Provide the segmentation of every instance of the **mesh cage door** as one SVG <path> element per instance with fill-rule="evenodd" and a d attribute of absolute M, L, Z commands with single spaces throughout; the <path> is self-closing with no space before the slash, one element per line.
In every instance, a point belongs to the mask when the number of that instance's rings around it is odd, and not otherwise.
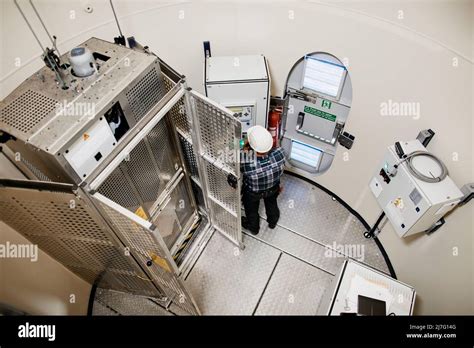
<path fill-rule="evenodd" d="M 94 206 L 84 194 L 77 194 L 77 187 L 67 184 L 21 180 L 13 180 L 1 179 L 0 184 L 0 219 L 18 232 L 73 272 L 91 284 L 97 282 L 104 288 L 154 297 L 164 297 L 163 293 L 147 279 L 146 275 L 134 259 L 124 253 L 124 246 L 120 242 Z"/>
<path fill-rule="evenodd" d="M 111 226 L 112 226 L 116 234 L 123 244 L 130 249 L 130 253 L 134 255 L 141 266 L 147 273 L 150 278 L 165 294 L 174 304 L 189 314 L 199 315 L 200 313 L 192 297 L 179 277 L 179 271 L 164 241 L 156 227 L 149 222 L 143 219 L 99 193 L 96 193 L 91 196 L 93 201 Z"/>
<path fill-rule="evenodd" d="M 214 228 L 240 247 L 243 247 L 241 227 L 240 168 L 240 153 L 241 123 L 235 118 L 231 112 L 208 98 L 194 91 L 186 91 L 187 111 L 191 111 L 193 126 L 193 144 L 198 154 L 197 159 L 200 179 L 211 222 Z"/>

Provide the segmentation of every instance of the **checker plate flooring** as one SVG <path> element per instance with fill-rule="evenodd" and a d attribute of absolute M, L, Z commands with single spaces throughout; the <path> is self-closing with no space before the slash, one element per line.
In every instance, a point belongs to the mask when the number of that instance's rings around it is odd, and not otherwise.
<path fill-rule="evenodd" d="M 216 231 L 211 238 L 184 281 L 203 315 L 316 315 L 324 292 L 346 258 L 351 257 L 388 274 L 389 270 L 385 261 L 374 241 L 363 236 L 365 229 L 360 221 L 328 194 L 307 182 L 286 174 L 282 178 L 283 193 L 278 198 L 281 216 L 276 229 L 269 229 L 266 222 L 263 201 L 260 206 L 261 226 L 259 235 L 254 236 L 244 230 L 243 241 L 246 249 L 241 250 Z M 140 307 L 148 314 L 164 315 L 161 311 L 154 311 L 140 302 Z M 103 301 L 97 310 L 104 314 L 110 314 Z M 125 314 L 132 314 L 128 310 Z"/>

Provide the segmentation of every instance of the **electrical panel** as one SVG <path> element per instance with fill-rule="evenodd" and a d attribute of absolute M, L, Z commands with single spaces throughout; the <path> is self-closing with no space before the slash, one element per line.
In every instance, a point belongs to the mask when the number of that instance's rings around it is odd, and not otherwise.
<path fill-rule="evenodd" d="M 250 104 L 252 105 L 241 105 L 237 106 L 225 105 L 224 106 L 230 110 L 234 115 L 240 121 L 245 132 L 247 131 L 247 129 L 254 125 L 255 113 L 255 108 L 256 110 L 255 104 Z"/>
<path fill-rule="evenodd" d="M 408 168 L 406 162 L 399 164 L 402 160 L 397 153 L 395 145 L 391 145 L 388 149 L 381 164 L 377 169 L 369 185 L 379 205 L 385 213 L 388 219 L 399 236 L 403 237 L 428 230 L 434 224 L 439 220 L 461 200 L 463 194 L 448 175 L 441 182 L 427 182 L 419 179 L 412 174 Z M 413 160 L 413 164 L 419 172 L 436 177 L 440 172 L 440 168 L 434 159 L 426 156 L 421 156 Z M 425 147 L 417 140 L 405 142 L 400 142 L 403 152 L 407 154 L 417 151 L 426 151 Z M 393 174 L 394 169 L 397 164 L 396 174 Z"/>
<path fill-rule="evenodd" d="M 269 109 L 270 78 L 266 60 L 263 55 L 250 55 L 248 56 L 231 56 L 207 57 L 205 65 L 205 79 L 206 95 L 213 100 L 234 112 L 234 116 L 238 118 L 242 125 L 242 132 L 246 132 L 251 127 L 255 125 L 260 125 L 266 128 Z"/>

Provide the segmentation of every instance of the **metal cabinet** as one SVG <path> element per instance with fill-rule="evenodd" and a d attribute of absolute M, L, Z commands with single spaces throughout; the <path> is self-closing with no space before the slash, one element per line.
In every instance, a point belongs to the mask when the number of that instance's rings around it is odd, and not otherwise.
<path fill-rule="evenodd" d="M 25 82 L 7 98 L 0 117 L 0 129 L 9 134 L 17 134 L 1 149 L 30 180 L 16 180 L 0 179 L 0 218 L 42 249 L 82 278 L 103 288 L 132 293 L 153 298 L 166 308 L 173 305 L 190 314 L 199 314 L 199 310 L 182 281 L 182 272 L 174 258 L 201 215 L 205 215 L 211 226 L 237 245 L 243 247 L 240 226 L 240 169 L 239 146 L 241 126 L 231 113 L 205 97 L 187 87 L 183 78 L 157 57 L 93 39 L 84 43 L 93 48 L 122 53 L 116 55 L 115 70 L 111 67 L 107 72 L 119 75 L 114 80 L 124 84 L 110 90 L 97 89 L 98 104 L 107 104 L 88 119 L 77 117 L 82 128 L 49 110 L 50 114 L 41 116 L 43 128 L 54 124 L 57 129 L 64 129 L 69 138 L 60 137 L 65 146 L 53 154 L 37 145 L 15 128 L 11 121 L 14 112 L 22 112 L 22 117 L 27 117 L 24 108 L 15 110 L 11 105 L 17 103 L 23 92 L 36 85 L 36 93 L 41 93 L 41 85 L 35 78 L 42 74 L 45 82 L 59 100 L 62 92 L 53 88 L 54 78 L 45 68 Z M 87 130 L 94 125 L 100 124 L 116 101 L 128 97 L 127 106 L 120 114 L 126 120 L 139 114 L 113 145 L 104 152 L 92 148 L 86 141 L 95 135 Z M 119 62 L 125 56 L 138 63 L 131 71 L 142 80 L 131 79 L 129 70 L 119 71 Z M 80 144 L 81 160 L 68 162 L 66 154 L 73 144 Z M 32 136 L 45 142 L 57 143 L 43 133 Z M 43 102 L 39 99 L 28 107 L 35 109 Z M 155 75 L 144 74 L 152 65 Z M 96 81 L 111 82 L 103 76 L 98 76 Z M 229 178 L 237 184 L 233 187 L 228 184 Z M 82 175 L 77 171 L 79 167 L 86 172 Z M 125 84 L 126 79 L 133 86 Z M 31 117 L 36 117 L 33 109 Z"/>

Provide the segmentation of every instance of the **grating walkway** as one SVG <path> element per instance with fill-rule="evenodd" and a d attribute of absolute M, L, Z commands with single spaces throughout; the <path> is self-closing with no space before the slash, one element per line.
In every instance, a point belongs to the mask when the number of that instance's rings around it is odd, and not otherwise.
<path fill-rule="evenodd" d="M 246 248 L 242 251 L 217 232 L 215 232 L 184 282 L 204 315 L 316 315 L 323 294 L 346 257 L 351 257 L 388 274 L 388 268 L 374 241 L 363 237 L 364 225 L 343 206 L 326 193 L 311 184 L 292 176 L 285 175 L 282 179 L 283 191 L 279 198 L 281 214 L 280 220 L 276 228 L 272 230 L 268 228 L 262 202 L 260 213 L 262 218 L 260 232 L 256 237 L 245 231 L 243 241 Z M 146 314 L 152 314 L 147 307 Z M 158 310 L 155 315 L 163 315 Z"/>

